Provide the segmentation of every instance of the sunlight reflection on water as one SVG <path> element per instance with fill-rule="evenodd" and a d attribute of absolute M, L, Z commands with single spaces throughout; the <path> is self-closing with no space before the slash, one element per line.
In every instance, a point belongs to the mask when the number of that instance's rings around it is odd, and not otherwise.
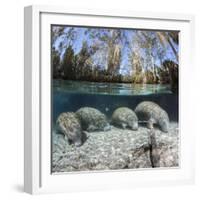
<path fill-rule="evenodd" d="M 79 81 L 59 80 L 54 80 L 53 82 L 53 86 L 54 90 L 58 91 L 74 93 L 98 94 L 109 95 L 126 95 L 130 96 L 135 95 L 140 95 L 159 94 L 171 94 L 170 85 L 166 84 L 165 85 L 161 84 L 139 84 L 119 83 L 101 83 L 95 82 Z"/>

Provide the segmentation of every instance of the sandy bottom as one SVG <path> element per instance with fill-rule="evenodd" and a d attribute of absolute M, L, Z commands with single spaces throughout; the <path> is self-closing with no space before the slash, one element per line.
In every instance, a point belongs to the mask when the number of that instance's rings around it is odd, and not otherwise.
<path fill-rule="evenodd" d="M 139 127 L 138 131 L 125 130 L 114 127 L 109 131 L 105 132 L 92 132 L 87 134 L 87 140 L 79 147 L 75 147 L 73 144 L 69 144 L 62 134 L 58 134 L 53 130 L 52 137 L 52 173 L 79 171 L 104 170 L 134 169 L 139 168 L 166 167 L 177 167 L 179 164 L 179 141 L 178 124 L 174 122 L 170 124 L 170 129 L 168 133 L 164 133 L 158 129 L 154 128 L 154 140 L 150 140 L 150 130 L 145 127 Z"/>

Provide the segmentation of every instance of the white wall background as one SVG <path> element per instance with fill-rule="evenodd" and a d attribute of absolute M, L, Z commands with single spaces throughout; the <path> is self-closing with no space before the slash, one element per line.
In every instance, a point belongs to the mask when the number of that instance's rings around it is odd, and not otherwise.
<path fill-rule="evenodd" d="M 196 135 L 196 155 L 197 159 L 196 166 L 196 181 L 195 185 L 189 186 L 184 186 L 148 188 L 139 188 L 131 190 L 113 191 L 105 191 L 85 193 L 48 195 L 33 196 L 23 193 L 23 106 L 23 6 L 34 4 L 63 5 L 71 7 L 119 9 L 125 10 L 146 11 L 172 12 L 179 13 L 188 13 L 196 15 L 196 79 L 200 74 L 200 70 L 198 69 L 199 59 L 198 53 L 200 49 L 200 7 L 198 0 L 117 0 L 41 0 L 5 0 L 1 1 L 0 12 L 0 96 L 0 125 L 1 129 L 0 140 L 0 199 L 49 199 L 47 200 L 56 199 L 117 199 L 160 199 L 164 200 L 169 199 L 190 199 L 194 200 L 200 198 L 200 158 L 199 154 L 200 150 L 200 136 Z M 200 113 L 199 98 L 199 87 L 195 82 L 195 77 L 188 77 L 188 81 L 194 81 L 194 89 L 198 92 L 194 98 L 194 104 Z M 194 120 L 188 123 L 198 123 L 197 118 L 198 116 L 194 114 Z"/>

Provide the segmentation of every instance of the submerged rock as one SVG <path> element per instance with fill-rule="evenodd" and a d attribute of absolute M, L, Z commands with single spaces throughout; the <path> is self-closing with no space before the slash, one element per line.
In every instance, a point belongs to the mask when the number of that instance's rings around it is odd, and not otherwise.
<path fill-rule="evenodd" d="M 137 130 L 138 128 L 138 119 L 135 113 L 130 109 L 126 107 L 119 107 L 121 108 L 117 108 L 113 113 L 112 118 L 112 124 L 116 125 L 117 126 L 122 127 L 124 129 L 129 128 L 133 130 Z"/>
<path fill-rule="evenodd" d="M 178 126 L 174 127 L 173 126 L 169 126 L 169 131 L 167 134 L 163 134 L 163 133 L 157 130 L 155 130 L 155 135 L 156 145 L 154 148 L 155 151 L 158 156 L 159 154 L 159 160 L 157 163 L 157 167 L 178 167 L 179 163 L 179 143 L 178 130 Z"/>
<path fill-rule="evenodd" d="M 105 115 L 98 110 L 94 108 L 90 107 L 82 107 L 84 108 L 80 108 L 76 113 L 76 114 L 80 121 L 83 129 L 84 130 L 91 132 L 94 131 L 106 131 L 110 130 L 110 126 Z"/>
<path fill-rule="evenodd" d="M 137 115 L 139 120 L 143 121 L 147 121 L 147 127 L 150 129 L 152 129 L 154 124 L 158 125 L 163 132 L 168 132 L 169 128 L 169 118 L 167 112 L 164 110 L 157 104 L 153 102 L 148 101 L 144 101 L 140 103 L 136 106 L 135 112 Z"/>
<path fill-rule="evenodd" d="M 177 167 L 179 163 L 179 147 L 178 149 L 179 141 L 179 136 L 178 134 L 177 123 L 171 123 L 169 127 L 169 133 L 164 133 L 158 129 L 154 128 L 155 144 L 152 144 L 150 140 L 150 130 L 145 127 L 139 127 L 137 131 L 134 131 L 126 129 L 121 129 L 114 127 L 110 130 L 106 132 L 102 131 L 97 134 L 90 132 L 87 133 L 88 138 L 82 146 L 78 147 L 69 145 L 61 134 L 55 134 L 53 131 L 52 160 L 52 172 L 63 172 L 80 171 L 103 170 L 109 170 L 132 169 L 141 168 L 164 167 Z"/>

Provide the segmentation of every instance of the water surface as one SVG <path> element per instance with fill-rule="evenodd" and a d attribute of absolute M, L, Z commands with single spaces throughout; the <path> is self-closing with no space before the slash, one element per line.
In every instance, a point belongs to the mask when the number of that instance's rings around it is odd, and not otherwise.
<path fill-rule="evenodd" d="M 109 95 L 131 95 L 129 96 L 136 95 L 141 95 L 160 94 L 171 94 L 170 85 L 168 84 L 140 84 L 120 83 L 101 83 L 97 82 L 79 81 L 59 80 L 54 80 L 53 82 L 53 86 L 54 90 L 65 92 L 76 93 L 94 94 Z"/>
<path fill-rule="evenodd" d="M 174 121 L 178 121 L 178 95 L 171 92 L 168 85 L 145 85 L 139 84 L 135 85 L 131 84 L 115 83 L 103 83 L 72 81 L 54 80 L 52 84 L 52 104 L 53 122 L 55 122 L 59 114 L 63 112 L 76 112 L 80 108 L 86 106 L 93 107 L 106 114 L 109 119 L 116 108 L 124 106 L 130 108 L 134 110 L 139 103 L 143 101 L 152 101 L 156 103 L 166 110 L 169 115 L 170 119 Z"/>

